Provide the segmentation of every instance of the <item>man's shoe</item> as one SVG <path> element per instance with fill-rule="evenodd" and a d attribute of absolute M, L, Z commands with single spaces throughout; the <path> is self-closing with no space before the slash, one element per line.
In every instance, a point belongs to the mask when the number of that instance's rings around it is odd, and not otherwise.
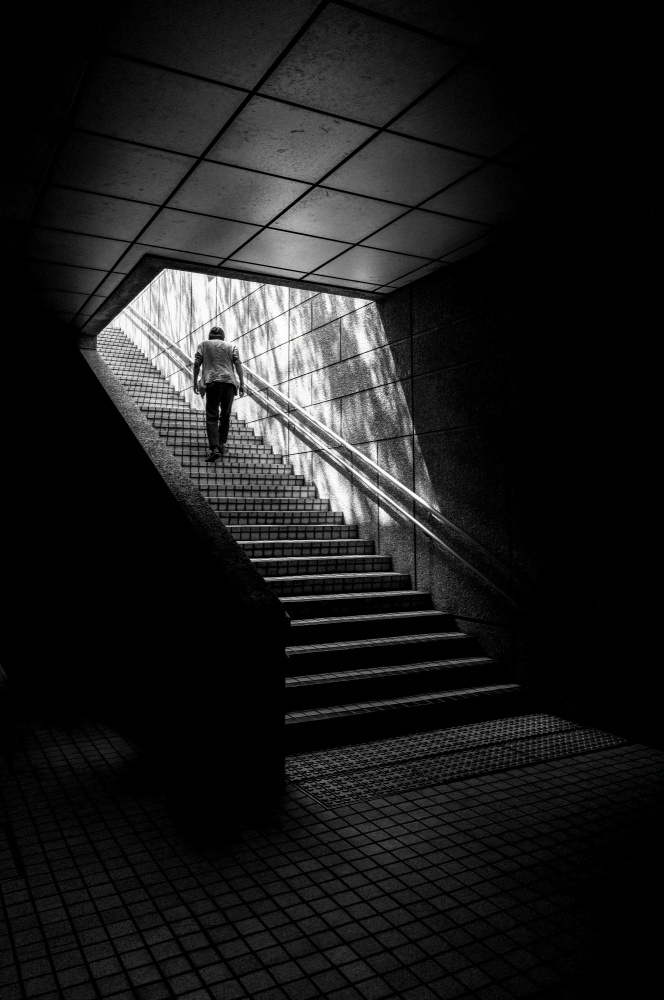
<path fill-rule="evenodd" d="M 208 463 L 215 462 L 221 458 L 221 455 L 218 449 L 212 449 L 208 454 L 204 460 Z"/>

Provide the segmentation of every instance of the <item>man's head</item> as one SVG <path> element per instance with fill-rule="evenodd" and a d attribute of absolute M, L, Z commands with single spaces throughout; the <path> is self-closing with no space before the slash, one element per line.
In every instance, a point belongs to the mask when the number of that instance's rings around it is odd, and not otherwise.
<path fill-rule="evenodd" d="M 212 327 L 209 333 L 209 339 L 220 339 L 225 340 L 225 334 L 224 330 L 220 327 Z"/>

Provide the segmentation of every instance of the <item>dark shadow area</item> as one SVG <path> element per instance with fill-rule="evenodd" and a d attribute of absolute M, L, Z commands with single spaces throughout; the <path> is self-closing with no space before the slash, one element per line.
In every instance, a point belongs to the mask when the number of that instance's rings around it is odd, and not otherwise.
<path fill-rule="evenodd" d="M 25 331 L 25 308 L 29 302 L 30 330 L 20 349 L 22 375 L 7 382 L 2 397 L 6 441 L 5 544 L 6 593 L 1 661 L 24 707 L 34 715 L 64 723 L 85 715 L 111 723 L 145 749 L 155 774 L 181 812 L 214 823 L 219 807 L 209 808 L 211 786 L 225 813 L 251 811 L 275 800 L 280 790 L 281 718 L 275 728 L 283 676 L 283 637 L 259 612 L 246 606 L 123 420 L 81 356 L 71 331 L 36 306 L 20 277 L 9 272 L 4 293 L 6 332 L 18 340 Z M 46 377 L 40 389 L 34 382 L 33 356 L 48 357 Z"/>
<path fill-rule="evenodd" d="M 515 633 L 516 667 L 542 708 L 661 746 L 658 705 L 661 695 L 661 677 L 653 669 L 654 637 L 641 625 L 647 600 L 649 536 L 656 522 L 647 512 L 651 490 L 649 448 L 643 421 L 643 358 L 640 346 L 617 348 L 625 320 L 620 308 L 632 265 L 618 266 L 609 253 L 615 221 L 596 217 L 594 200 L 585 203 L 586 227 L 572 248 L 561 219 L 572 221 L 580 194 L 559 183 L 546 211 L 560 214 L 548 229 L 530 219 L 500 244 L 417 282 L 378 305 L 388 343 L 404 335 L 405 326 L 413 339 L 413 394 L 407 393 L 419 446 L 443 513 L 496 552 L 507 552 L 512 571 L 532 592 L 531 619 Z M 545 208 L 542 192 L 535 214 Z M 408 365 L 399 376 L 411 376 Z"/>

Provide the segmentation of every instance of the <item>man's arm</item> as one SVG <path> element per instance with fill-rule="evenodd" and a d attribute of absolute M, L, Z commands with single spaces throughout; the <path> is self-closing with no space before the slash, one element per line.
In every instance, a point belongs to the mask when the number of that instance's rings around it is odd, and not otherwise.
<path fill-rule="evenodd" d="M 198 386 L 198 382 L 199 374 L 202 363 L 202 353 L 200 347 L 196 352 L 194 360 L 193 373 L 193 387 L 195 392 L 199 392 Z"/>
<path fill-rule="evenodd" d="M 240 359 L 236 358 L 234 361 L 234 365 L 237 372 L 240 384 L 240 396 L 243 396 L 245 393 L 244 381 L 244 377 L 242 365 Z"/>

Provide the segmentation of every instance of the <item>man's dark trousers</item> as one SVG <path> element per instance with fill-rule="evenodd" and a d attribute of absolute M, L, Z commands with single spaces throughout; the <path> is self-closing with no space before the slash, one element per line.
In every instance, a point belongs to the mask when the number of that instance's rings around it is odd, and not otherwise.
<path fill-rule="evenodd" d="M 210 450 L 226 443 L 228 435 L 232 407 L 236 392 L 235 385 L 229 382 L 220 382 L 216 381 L 207 384 L 205 397 L 206 401 L 206 424 Z"/>

